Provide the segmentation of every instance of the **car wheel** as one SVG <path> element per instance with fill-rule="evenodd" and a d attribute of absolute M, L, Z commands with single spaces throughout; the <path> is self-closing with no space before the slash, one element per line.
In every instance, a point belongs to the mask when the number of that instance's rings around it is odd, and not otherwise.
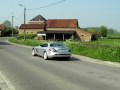
<path fill-rule="evenodd" d="M 43 60 L 47 60 L 48 58 L 47 52 L 44 52 L 43 58 L 45 59 Z"/>
<path fill-rule="evenodd" d="M 35 56 L 36 56 L 34 48 L 32 51 L 32 55 Z"/>

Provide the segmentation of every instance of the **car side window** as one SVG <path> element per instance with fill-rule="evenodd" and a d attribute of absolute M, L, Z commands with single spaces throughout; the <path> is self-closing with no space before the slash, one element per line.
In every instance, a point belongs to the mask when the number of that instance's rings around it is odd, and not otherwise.
<path fill-rule="evenodd" d="M 61 43 L 54 43 L 50 44 L 50 47 L 56 47 L 65 46 Z"/>
<path fill-rule="evenodd" d="M 46 42 L 45 44 L 41 45 L 41 47 L 48 47 L 48 44 Z"/>

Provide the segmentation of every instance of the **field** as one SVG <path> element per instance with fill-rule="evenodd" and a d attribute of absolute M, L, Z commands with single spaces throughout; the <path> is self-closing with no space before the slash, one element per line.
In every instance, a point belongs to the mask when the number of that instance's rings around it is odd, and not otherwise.
<path fill-rule="evenodd" d="M 92 44 L 101 45 L 105 45 L 108 46 L 106 45 L 111 46 L 120 46 L 120 39 L 98 39 L 97 41 L 93 41 L 89 43 Z"/>
<path fill-rule="evenodd" d="M 86 56 L 93 58 L 102 60 L 106 61 L 119 62 L 120 62 L 120 39 L 98 39 L 100 40 L 89 42 L 81 42 L 67 41 L 62 43 L 64 43 L 71 48 L 73 54 L 81 55 Z M 44 42 L 42 41 L 43 42 L 32 40 L 25 40 L 27 41 L 21 40 L 16 40 L 15 38 L 11 38 L 13 39 L 8 40 L 15 43 L 27 45 L 31 46 L 35 46 L 40 44 Z"/>
<path fill-rule="evenodd" d="M 102 60 L 106 61 L 119 62 L 120 62 L 120 40 L 111 40 L 104 39 L 100 40 L 91 42 L 83 42 L 85 43 L 78 42 L 74 43 L 76 42 L 67 42 L 66 45 L 67 45 L 71 48 L 73 53 L 76 54 L 86 56 L 93 58 Z"/>

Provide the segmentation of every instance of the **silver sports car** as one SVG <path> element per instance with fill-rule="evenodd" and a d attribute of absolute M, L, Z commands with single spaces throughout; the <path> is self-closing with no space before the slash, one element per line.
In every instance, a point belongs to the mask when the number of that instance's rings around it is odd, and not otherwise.
<path fill-rule="evenodd" d="M 50 58 L 59 57 L 65 57 L 67 59 L 71 58 L 71 52 L 70 48 L 66 47 L 63 43 L 52 42 L 49 42 L 45 43 L 41 45 L 33 47 L 32 51 L 32 55 L 34 56 L 37 55 L 41 56 L 46 60 Z"/>

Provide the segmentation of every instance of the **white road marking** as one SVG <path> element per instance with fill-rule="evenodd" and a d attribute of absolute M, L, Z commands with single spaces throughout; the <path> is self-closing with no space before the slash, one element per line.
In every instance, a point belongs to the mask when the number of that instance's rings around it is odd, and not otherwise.
<path fill-rule="evenodd" d="M 16 90 L 12 84 L 11 83 L 1 71 L 0 73 L 0 90 Z"/>

